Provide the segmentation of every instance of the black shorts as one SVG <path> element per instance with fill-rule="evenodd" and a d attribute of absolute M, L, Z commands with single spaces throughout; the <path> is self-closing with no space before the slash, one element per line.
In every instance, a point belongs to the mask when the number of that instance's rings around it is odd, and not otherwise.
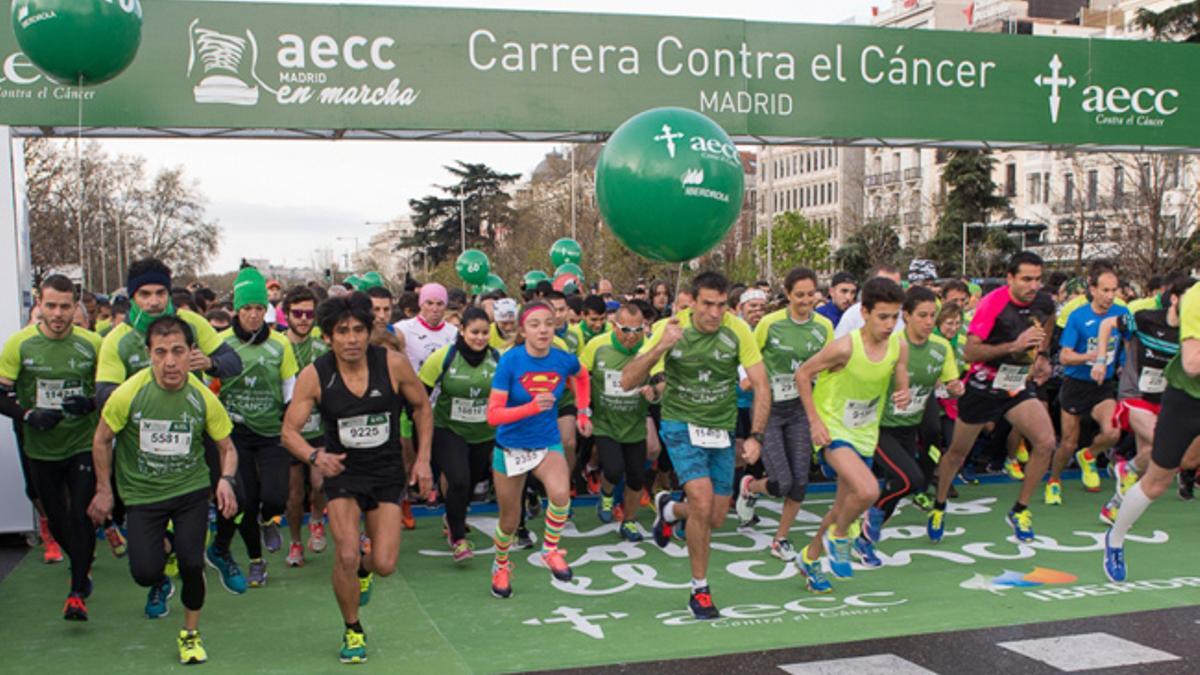
<path fill-rule="evenodd" d="M 1065 377 L 1059 393 L 1059 401 L 1062 411 L 1072 415 L 1081 416 L 1090 413 L 1094 407 L 1109 399 L 1116 401 L 1116 382 L 1111 380 L 1099 385 L 1090 380 L 1081 380 L 1070 377 Z"/>
<path fill-rule="evenodd" d="M 558 409 L 557 417 L 560 419 L 566 417 L 573 417 L 577 416 L 578 410 L 576 405 L 572 403 L 573 404 L 561 405 Z"/>
<path fill-rule="evenodd" d="M 1185 454 L 1192 443 L 1200 434 L 1200 401 L 1180 390 L 1169 386 L 1162 398 L 1162 408 L 1158 418 L 1152 452 L 1152 459 L 1154 463 L 1168 470 L 1178 469 Z"/>
<path fill-rule="evenodd" d="M 381 483 L 365 478 L 344 477 L 344 474 L 330 478 L 326 478 L 322 489 L 327 501 L 344 498 L 352 498 L 356 500 L 360 508 L 364 512 L 374 510 L 381 504 L 400 504 L 406 495 L 406 487 L 404 483 Z"/>
<path fill-rule="evenodd" d="M 735 439 L 740 440 L 744 440 L 750 438 L 751 428 L 751 408 L 738 408 L 735 429 Z"/>
<path fill-rule="evenodd" d="M 969 387 L 958 401 L 958 419 L 966 424 L 979 425 L 994 421 L 1001 418 L 1011 409 L 1027 400 L 1037 399 L 1033 384 L 1027 384 L 1026 388 L 1014 395 L 982 393 Z"/>

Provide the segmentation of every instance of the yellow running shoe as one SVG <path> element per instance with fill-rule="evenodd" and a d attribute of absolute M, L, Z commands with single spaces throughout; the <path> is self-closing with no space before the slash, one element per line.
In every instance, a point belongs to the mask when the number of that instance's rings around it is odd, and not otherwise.
<path fill-rule="evenodd" d="M 352 628 L 346 628 L 343 639 L 343 644 L 339 654 L 339 659 L 342 663 L 351 664 L 365 663 L 367 661 L 366 646 L 366 638 L 365 633 L 357 631 Z"/>
<path fill-rule="evenodd" d="M 1023 465 L 1029 461 L 1029 453 L 1025 441 L 1022 439 L 1019 445 L 1016 455 L 1016 460 Z"/>
<path fill-rule="evenodd" d="M 1117 496 L 1113 496 L 1102 508 L 1099 515 L 1100 521 L 1105 524 L 1111 526 L 1115 524 L 1119 513 L 1119 509 L 1121 505 L 1121 498 Z"/>
<path fill-rule="evenodd" d="M 1113 469 L 1113 474 L 1116 479 L 1117 485 L 1118 495 L 1122 497 L 1136 484 L 1139 478 L 1138 474 L 1132 463 L 1126 460 L 1119 460 L 1112 465 Z"/>
<path fill-rule="evenodd" d="M 929 458 L 935 465 L 939 463 L 942 455 L 940 449 L 931 444 L 927 452 Z"/>
<path fill-rule="evenodd" d="M 1024 480 L 1025 476 L 1020 463 L 1014 458 L 1010 458 L 1005 461 L 1003 470 L 1006 475 L 1014 480 Z"/>
<path fill-rule="evenodd" d="M 1046 486 L 1044 494 L 1044 501 L 1046 505 L 1062 505 L 1061 484 L 1059 481 L 1051 481 Z"/>
<path fill-rule="evenodd" d="M 185 665 L 200 664 L 207 662 L 207 656 L 198 631 L 189 631 L 185 629 L 180 631 L 177 641 L 179 650 L 180 659 L 180 663 Z"/>
<path fill-rule="evenodd" d="M 365 606 L 370 602 L 373 585 L 373 573 L 368 573 L 368 575 L 364 577 L 359 577 L 360 595 L 359 602 L 359 606 Z"/>
<path fill-rule="evenodd" d="M 1089 449 L 1085 448 L 1075 453 L 1075 457 L 1081 469 L 1081 480 L 1086 490 L 1090 492 L 1095 492 L 1100 490 L 1101 479 L 1096 467 L 1096 460 L 1091 456 Z"/>

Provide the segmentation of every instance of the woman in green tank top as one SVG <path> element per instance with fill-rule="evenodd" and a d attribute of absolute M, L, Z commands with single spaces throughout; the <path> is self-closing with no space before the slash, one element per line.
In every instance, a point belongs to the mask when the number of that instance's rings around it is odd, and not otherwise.
<path fill-rule="evenodd" d="M 852 578 L 850 527 L 879 497 L 879 485 L 869 466 L 875 449 L 882 412 L 894 370 L 897 390 L 890 401 L 900 408 L 908 407 L 910 397 L 907 369 L 907 344 L 894 332 L 904 295 L 898 284 L 886 278 L 875 278 L 864 284 L 862 296 L 863 327 L 835 340 L 801 366 L 797 374 L 797 387 L 811 425 L 813 444 L 822 447 L 822 460 L 837 473 L 837 487 L 834 506 L 824 518 L 818 531 L 796 562 L 808 580 L 810 591 L 829 592 L 831 587 L 820 571 L 820 555 L 828 548 L 831 569 L 837 578 Z M 819 377 L 814 391 L 811 382 Z"/>

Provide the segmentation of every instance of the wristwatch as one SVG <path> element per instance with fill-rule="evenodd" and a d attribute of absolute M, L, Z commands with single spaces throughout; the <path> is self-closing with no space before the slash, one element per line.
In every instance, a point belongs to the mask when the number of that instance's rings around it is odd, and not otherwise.
<path fill-rule="evenodd" d="M 316 449 L 310 454 L 308 458 L 308 462 L 310 466 L 315 465 L 316 459 L 321 451 L 320 449 Z"/>
<path fill-rule="evenodd" d="M 229 483 L 231 488 L 237 488 L 237 480 L 236 475 L 222 475 L 219 480 L 224 480 Z"/>
<path fill-rule="evenodd" d="M 589 406 L 588 408 L 583 408 L 578 410 L 576 414 L 581 415 L 590 419 L 592 416 L 592 410 Z"/>
<path fill-rule="evenodd" d="M 752 432 L 750 435 L 751 438 L 757 441 L 760 445 L 764 443 L 765 436 L 763 432 Z"/>

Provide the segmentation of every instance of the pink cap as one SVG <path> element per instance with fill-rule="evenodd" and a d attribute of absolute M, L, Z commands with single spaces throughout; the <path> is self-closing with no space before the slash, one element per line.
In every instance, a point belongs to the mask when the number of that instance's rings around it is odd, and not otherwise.
<path fill-rule="evenodd" d="M 422 286 L 419 296 L 419 304 L 423 304 L 432 300 L 441 301 L 444 305 L 448 300 L 448 295 L 445 287 L 437 283 L 431 283 Z"/>

